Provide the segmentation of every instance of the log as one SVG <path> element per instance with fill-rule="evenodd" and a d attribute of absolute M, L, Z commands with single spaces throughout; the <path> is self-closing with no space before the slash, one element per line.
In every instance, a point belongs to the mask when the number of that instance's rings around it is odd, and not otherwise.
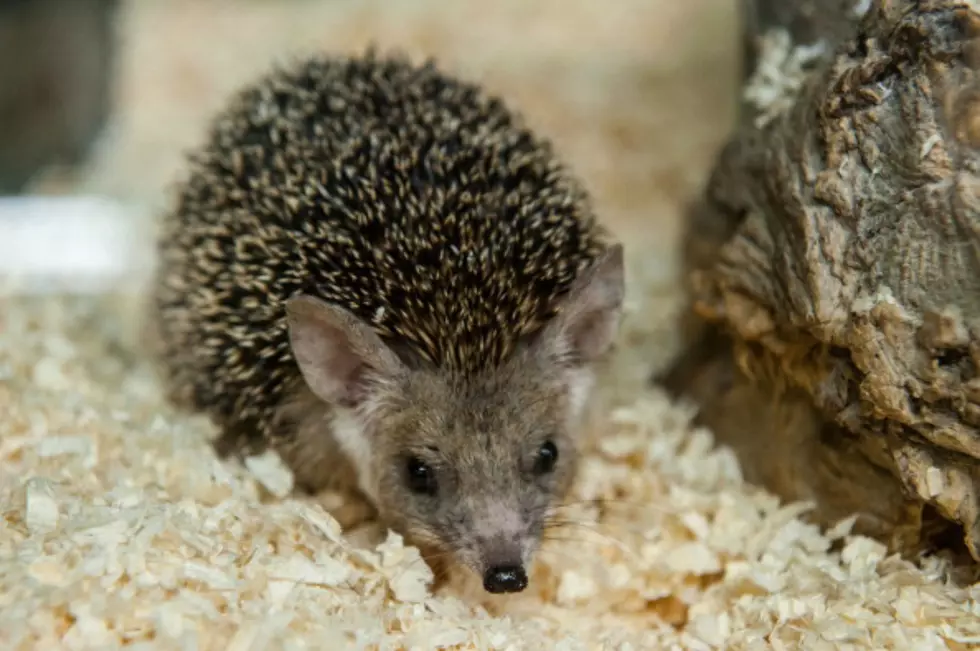
<path fill-rule="evenodd" d="M 980 152 L 979 15 L 969 2 L 949 0 L 743 0 L 745 74 L 739 124 L 719 156 L 702 195 L 691 211 L 684 242 L 685 277 L 690 309 L 684 313 L 685 348 L 671 367 L 655 379 L 674 396 L 691 398 L 699 407 L 698 420 L 738 454 L 746 478 L 789 500 L 813 501 L 813 519 L 824 526 L 856 514 L 855 531 L 881 539 L 895 552 L 912 555 L 951 544 L 980 562 Z"/>

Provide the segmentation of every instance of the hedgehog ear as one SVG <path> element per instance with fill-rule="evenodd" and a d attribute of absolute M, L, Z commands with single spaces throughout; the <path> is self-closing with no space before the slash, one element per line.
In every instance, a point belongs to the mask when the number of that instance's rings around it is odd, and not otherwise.
<path fill-rule="evenodd" d="M 395 377 L 403 368 L 396 355 L 367 324 L 348 311 L 311 296 L 301 295 L 286 301 L 287 321 L 291 348 L 303 378 L 312 392 L 326 402 L 343 407 L 356 407 L 369 397 L 370 381 Z"/>
<path fill-rule="evenodd" d="M 553 351 L 561 351 L 562 357 L 570 357 L 576 364 L 587 364 L 602 356 L 611 346 L 617 334 L 621 319 L 625 289 L 623 246 L 619 242 L 609 246 L 604 254 L 576 280 L 559 305 L 559 313 L 543 332 L 544 343 Z"/>

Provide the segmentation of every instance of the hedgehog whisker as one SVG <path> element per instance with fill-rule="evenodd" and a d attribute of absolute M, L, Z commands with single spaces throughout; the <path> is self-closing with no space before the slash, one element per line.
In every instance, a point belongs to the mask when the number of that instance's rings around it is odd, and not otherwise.
<path fill-rule="evenodd" d="M 393 580 L 401 579 L 402 576 L 422 563 L 427 564 L 435 579 L 439 580 L 444 579 L 448 575 L 447 571 L 443 568 L 441 562 L 454 556 L 455 552 L 448 550 L 432 553 L 420 553 L 420 556 L 403 568 L 392 577 Z"/>
<path fill-rule="evenodd" d="M 565 561 L 572 561 L 573 566 L 581 563 L 581 558 L 574 553 L 567 550 L 560 549 L 553 547 L 543 547 L 539 550 L 540 556 L 543 560 L 547 561 L 549 556 Z M 563 542 L 563 539 L 554 539 L 559 542 Z"/>
<path fill-rule="evenodd" d="M 552 520 L 547 522 L 545 532 L 575 528 L 591 533 L 598 537 L 599 539 L 611 544 L 623 552 L 630 555 L 635 555 L 635 552 L 628 547 L 624 542 L 610 535 L 591 527 L 589 523 L 584 523 L 568 520 L 560 520 L 556 521 Z"/>

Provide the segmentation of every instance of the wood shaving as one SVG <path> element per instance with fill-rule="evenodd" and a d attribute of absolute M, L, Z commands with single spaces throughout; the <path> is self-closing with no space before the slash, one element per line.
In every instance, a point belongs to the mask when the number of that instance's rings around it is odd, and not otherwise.
<path fill-rule="evenodd" d="M 273 496 L 281 498 L 290 494 L 293 490 L 293 478 L 292 474 L 282 461 L 280 457 L 270 450 L 262 454 L 248 457 L 244 460 L 245 466 L 252 474 Z"/>
<path fill-rule="evenodd" d="M 758 62 L 751 78 L 745 86 L 743 93 L 745 100 L 755 107 L 758 112 L 755 123 L 758 128 L 762 128 L 781 115 L 792 106 L 806 78 L 809 67 L 825 55 L 826 45 L 821 42 L 805 45 L 793 45 L 789 31 L 783 29 L 773 29 L 766 33 L 761 42 L 761 51 Z"/>
<path fill-rule="evenodd" d="M 980 587 L 957 587 L 947 582 L 944 562 L 929 557 L 917 565 L 889 556 L 878 542 L 849 535 L 853 517 L 824 533 L 803 521 L 807 504 L 786 504 L 743 482 L 730 451 L 713 446 L 710 432 L 689 425 L 692 412 L 638 381 L 639 348 L 623 346 L 605 370 L 593 433 L 569 509 L 582 530 L 549 542 L 541 552 L 529 591 L 509 598 L 489 597 L 458 576 L 433 594 L 432 572 L 415 550 L 391 532 L 360 546 L 313 498 L 268 496 L 284 489 L 282 469 L 270 458 L 243 465 L 218 462 L 209 446 L 210 425 L 168 407 L 145 357 L 119 343 L 134 301 L 111 297 L 80 298 L 7 296 L 3 299 L 0 353 L 10 371 L 0 385 L 0 413 L 5 413 L 0 482 L 5 524 L 0 532 L 0 649 L 105 649 L 124 644 L 145 649 L 650 649 L 964 649 L 980 640 Z M 634 260 L 632 298 L 640 306 L 629 316 L 624 337 L 650 346 L 650 322 L 669 319 L 677 300 L 643 301 L 643 296 L 659 296 Z M 38 385 L 36 378 L 42 364 L 61 380 Z"/>

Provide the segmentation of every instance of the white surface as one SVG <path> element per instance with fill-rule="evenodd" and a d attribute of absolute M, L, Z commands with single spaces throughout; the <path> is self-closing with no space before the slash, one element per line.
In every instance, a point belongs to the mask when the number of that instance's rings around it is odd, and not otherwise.
<path fill-rule="evenodd" d="M 74 292 L 101 291 L 130 280 L 147 269 L 153 257 L 144 238 L 139 237 L 137 216 L 120 204 L 104 198 L 83 196 L 63 197 L 19 197 L 0 197 L 0 284 L 6 290 L 29 292 L 63 291 Z"/>

